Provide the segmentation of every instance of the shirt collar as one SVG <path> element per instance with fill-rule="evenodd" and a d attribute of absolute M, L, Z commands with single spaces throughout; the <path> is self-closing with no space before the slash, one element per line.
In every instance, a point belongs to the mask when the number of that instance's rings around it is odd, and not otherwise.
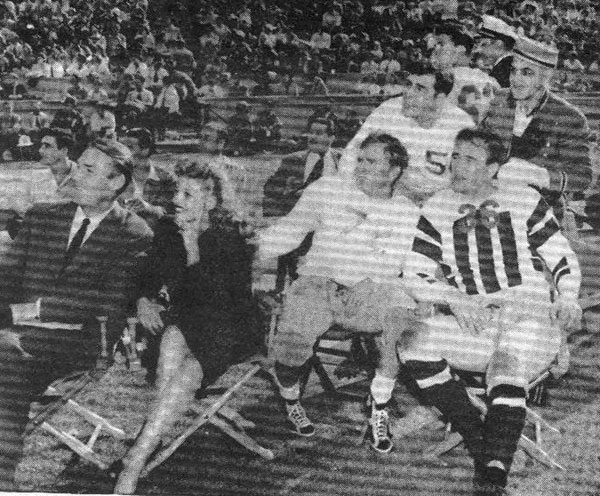
<path fill-rule="evenodd" d="M 69 245 L 70 245 L 75 235 L 81 226 L 85 217 L 90 220 L 86 233 L 83 239 L 82 244 L 88 239 L 93 232 L 110 212 L 115 206 L 114 201 L 110 208 L 99 214 L 88 216 L 85 214 L 81 206 L 77 206 L 77 208 L 72 223 L 69 239 Z"/>

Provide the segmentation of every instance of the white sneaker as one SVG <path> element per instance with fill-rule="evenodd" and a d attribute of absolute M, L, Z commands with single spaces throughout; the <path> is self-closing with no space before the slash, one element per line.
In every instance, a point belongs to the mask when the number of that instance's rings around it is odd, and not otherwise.
<path fill-rule="evenodd" d="M 298 401 L 292 404 L 286 403 L 286 408 L 291 430 L 295 433 L 301 436 L 308 437 L 315 435 L 315 429 L 313 424 L 307 416 L 304 409 Z"/>
<path fill-rule="evenodd" d="M 378 452 L 387 454 L 392 451 L 393 445 L 389 428 L 389 415 L 387 409 L 377 409 L 373 406 L 370 422 L 371 430 L 371 447 Z"/>

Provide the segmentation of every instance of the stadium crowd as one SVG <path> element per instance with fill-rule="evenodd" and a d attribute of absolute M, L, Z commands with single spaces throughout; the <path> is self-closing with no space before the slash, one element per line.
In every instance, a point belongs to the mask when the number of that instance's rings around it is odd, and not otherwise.
<path fill-rule="evenodd" d="M 0 113 L 0 146 L 4 159 L 39 160 L 45 174 L 35 187 L 44 191 L 44 203 L 22 199 L 12 208 L 0 283 L 0 432 L 0 489 L 12 489 L 30 404 L 53 380 L 96 362 L 98 316 L 109 315 L 108 341 L 118 341 L 126 317 L 135 314 L 149 335 L 148 378 L 158 390 L 144 427 L 118 470 L 115 492 L 130 495 L 165 430 L 183 413 L 199 387 L 210 385 L 232 364 L 251 355 L 262 343 L 261 319 L 251 292 L 252 271 L 276 271 L 275 290 L 287 292 L 272 346 L 275 380 L 293 434 L 309 437 L 318 431 L 301 404 L 300 378 L 316 340 L 333 325 L 372 335 L 380 357 L 371 384 L 367 419 L 373 449 L 384 454 L 394 449 L 389 430 L 389 403 L 401 363 L 418 387 L 423 401 L 436 407 L 462 436 L 474 463 L 475 495 L 503 495 L 525 418 L 529 382 L 551 367 L 557 377 L 568 368 L 567 333 L 580 324 L 581 265 L 571 243 L 577 222 L 598 226 L 600 199 L 595 195 L 589 126 L 583 114 L 556 94 L 555 69 L 561 64 L 574 73 L 597 70 L 598 17 L 588 1 L 404 2 L 330 1 L 271 2 L 244 0 L 223 4 L 207 1 L 165 3 L 151 19 L 144 0 L 107 1 L 4 0 L 0 34 L 3 70 L 22 70 L 28 79 L 71 78 L 68 93 L 53 116 L 38 101 L 29 115 L 18 115 L 9 99 Z M 340 118 L 328 104 L 315 109 L 298 137 L 283 136 L 283 124 L 268 103 L 268 97 L 328 96 L 336 73 L 359 73 L 360 83 L 348 91 L 376 97 L 377 106 L 364 121 L 353 109 Z M 263 187 L 262 224 L 255 232 L 227 172 L 236 155 L 289 151 Z M 157 145 L 186 116 L 191 116 L 204 150 L 216 156 L 208 163 L 181 161 L 164 171 L 151 160 Z M 450 370 L 468 366 L 485 375 L 489 406 L 484 420 Z M 218 120 L 211 100 L 236 95 L 234 113 Z M 38 327 L 49 322 L 82 325 L 76 338 L 62 327 L 51 336 Z M 267 97 L 254 118 L 249 96 Z M 39 325 L 24 329 L 17 326 L 25 321 Z"/>

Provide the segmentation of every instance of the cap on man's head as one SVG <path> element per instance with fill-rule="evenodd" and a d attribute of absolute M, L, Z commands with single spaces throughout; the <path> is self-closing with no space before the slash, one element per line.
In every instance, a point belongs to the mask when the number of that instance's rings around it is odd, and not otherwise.
<path fill-rule="evenodd" d="M 550 68 L 554 68 L 557 66 L 559 53 L 557 49 L 538 41 L 536 41 L 526 37 L 518 37 L 513 50 L 515 55 L 523 58 L 540 66 Z"/>
<path fill-rule="evenodd" d="M 517 35 L 513 27 L 512 27 L 502 20 L 496 17 L 488 15 L 482 15 L 482 23 L 479 29 L 479 36 L 482 37 L 495 39 L 497 38 L 514 42 L 517 37 Z"/>

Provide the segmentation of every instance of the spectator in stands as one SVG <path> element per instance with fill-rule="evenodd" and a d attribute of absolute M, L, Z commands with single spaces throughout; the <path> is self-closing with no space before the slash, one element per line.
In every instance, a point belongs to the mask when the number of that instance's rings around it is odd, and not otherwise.
<path fill-rule="evenodd" d="M 89 125 L 89 136 L 92 141 L 99 138 L 102 139 L 116 139 L 116 120 L 115 115 L 112 111 L 114 104 L 107 100 L 100 100 L 95 102 L 94 103 L 94 110 L 90 116 Z"/>
<path fill-rule="evenodd" d="M 41 131 L 49 127 L 52 119 L 49 115 L 41 110 L 42 107 L 41 102 L 35 102 L 33 112 L 24 115 L 22 118 L 21 126 L 36 144 L 39 143 L 40 135 Z"/>
<path fill-rule="evenodd" d="M 364 121 L 364 120 L 359 117 L 358 112 L 353 108 L 348 109 L 346 117 L 337 121 L 336 144 L 339 139 L 342 147 L 345 147 L 348 143 L 360 129 Z"/>
<path fill-rule="evenodd" d="M 149 89 L 145 88 L 145 79 L 139 74 L 134 77 L 134 88 L 127 96 L 124 102 L 125 114 L 124 122 L 129 126 L 133 126 L 136 124 L 144 124 L 148 118 L 148 112 L 153 107 L 154 101 L 154 95 Z"/>
<path fill-rule="evenodd" d="M 163 57 L 158 53 L 154 58 L 153 63 L 149 66 L 148 73 L 148 77 L 146 80 L 146 84 L 148 88 L 159 91 L 163 84 L 164 78 L 169 75 L 169 73 L 165 66 L 165 62 Z"/>
<path fill-rule="evenodd" d="M 86 145 L 86 129 L 84 125 L 84 118 L 78 107 L 78 102 L 76 98 L 68 94 L 63 101 L 63 107 L 56 112 L 52 121 L 51 127 L 56 128 L 72 136 L 75 142 L 74 149 L 74 156 L 78 156 Z"/>
<path fill-rule="evenodd" d="M 401 66 L 399 62 L 395 59 L 393 50 L 386 50 L 384 60 L 381 61 L 379 65 L 378 71 L 388 74 L 393 74 L 397 73 L 401 71 Z"/>
<path fill-rule="evenodd" d="M 173 207 L 172 203 L 175 190 L 175 178 L 167 171 L 153 164 L 151 157 L 155 151 L 155 143 L 153 135 L 147 128 L 132 128 L 119 141 L 131 150 L 132 154 L 133 169 L 132 180 L 126 190 L 121 194 L 120 199 L 126 208 L 138 214 L 154 229 L 158 220 L 167 214 L 173 214 Z"/>
<path fill-rule="evenodd" d="M 329 6 L 322 16 L 322 21 L 321 23 L 324 29 L 330 32 L 342 26 L 342 14 L 341 16 L 339 5 L 336 5 L 335 2 L 330 2 Z"/>
<path fill-rule="evenodd" d="M 0 114 L 0 153 L 2 153 L 4 159 L 10 155 L 10 150 L 17 144 L 19 132 L 21 125 L 21 117 L 15 113 L 12 102 L 4 102 L 2 110 Z M 8 150 L 9 154 L 5 154 Z"/>
<path fill-rule="evenodd" d="M 381 104 L 366 120 L 361 129 L 347 146 L 340 162 L 340 172 L 352 167 L 356 156 L 358 144 L 371 132 L 382 131 L 398 138 L 406 147 L 409 157 L 409 165 L 396 185 L 397 190 L 418 204 L 422 204 L 427 198 L 448 185 L 449 177 L 448 168 L 456 135 L 461 129 L 474 127 L 473 121 L 464 111 L 449 103 L 447 99 L 453 87 L 453 75 L 436 71 L 429 63 L 418 67 L 418 71 L 408 77 L 409 83 L 403 97 L 390 99 Z"/>
<path fill-rule="evenodd" d="M 510 86 L 509 78 L 512 65 L 512 50 L 515 42 L 516 36 L 515 30 L 503 21 L 493 16 L 484 15 L 482 25 L 478 33 L 480 37 L 474 52 L 480 54 L 484 57 L 485 64 L 490 67 L 489 75 L 496 79 L 502 88 L 506 88 Z"/>
<path fill-rule="evenodd" d="M 137 75 L 141 75 L 144 79 L 148 77 L 148 65 L 137 56 L 132 59 L 130 63 L 125 70 L 124 73 L 130 75 L 134 77 Z"/>
<path fill-rule="evenodd" d="M 374 75 L 378 73 L 380 66 L 375 59 L 375 55 L 369 52 L 365 55 L 365 59 L 362 63 L 360 67 L 360 73 L 365 75 L 370 74 Z"/>
<path fill-rule="evenodd" d="M 304 90 L 303 95 L 318 95 L 329 96 L 329 91 L 325 79 L 325 75 L 324 73 L 320 75 L 315 74 L 312 78 L 312 81 L 306 86 Z"/>
<path fill-rule="evenodd" d="M 171 17 L 167 26 L 164 30 L 163 35 L 164 33 L 164 39 L 165 43 L 178 40 L 182 38 L 181 34 L 181 30 L 174 21 Z"/>
<path fill-rule="evenodd" d="M 521 158 L 532 163 L 533 171 L 516 170 L 506 167 L 502 168 L 500 174 L 506 174 L 532 181 L 534 185 L 541 189 L 545 199 L 560 212 L 564 194 L 571 196 L 586 189 L 591 181 L 590 153 L 588 144 L 589 128 L 585 116 L 577 109 L 549 91 L 549 84 L 558 60 L 558 50 L 528 38 L 518 38 L 515 45 L 510 80 L 510 89 L 500 91 L 492 102 L 482 126 L 501 137 L 505 148 L 506 160 L 511 157 Z"/>
<path fill-rule="evenodd" d="M 567 59 L 563 61 L 563 66 L 566 70 L 574 72 L 584 72 L 585 68 L 581 61 L 577 57 L 577 53 L 574 51 L 570 51 Z"/>
<path fill-rule="evenodd" d="M 91 73 L 88 79 L 93 87 L 87 92 L 87 99 L 91 101 L 99 101 L 108 99 L 108 94 L 104 87 L 102 81 L 98 73 Z"/>
<path fill-rule="evenodd" d="M 258 151 L 273 151 L 281 139 L 281 131 L 282 125 L 280 120 L 274 112 L 268 107 L 266 107 L 259 112 L 257 118 L 254 122 L 254 127 L 255 149 Z"/>
<path fill-rule="evenodd" d="M 72 85 L 68 88 L 67 93 L 72 96 L 78 100 L 86 100 L 88 91 L 83 86 L 81 79 L 77 74 L 72 77 Z"/>
<path fill-rule="evenodd" d="M 323 176 L 332 176 L 337 174 L 339 155 L 331 146 L 335 140 L 335 124 L 330 120 L 319 118 L 311 122 L 308 132 L 307 149 L 283 157 L 279 168 L 267 181 L 264 187 L 263 206 L 263 216 L 272 218 L 285 216 L 293 209 L 305 189 L 315 181 Z M 293 280 L 298 277 L 297 270 L 298 258 L 306 254 L 311 245 L 312 236 L 308 235 L 296 249 L 289 253 L 278 258 L 276 290 L 283 290 L 287 276 Z"/>
<path fill-rule="evenodd" d="M 280 83 L 273 85 L 273 94 L 280 94 L 292 96 L 298 96 L 301 94 L 302 90 L 301 86 L 294 80 L 294 75 L 286 72 L 281 75 Z"/>
<path fill-rule="evenodd" d="M 317 32 L 312 35 L 310 40 L 310 44 L 313 49 L 320 50 L 329 50 L 331 47 L 331 35 L 324 30 L 323 26 L 320 26 Z"/>
<path fill-rule="evenodd" d="M 2 350 L 0 407 L 2 411 L 0 429 L 4 447 L 0 452 L 0 485 L 3 490 L 14 490 L 14 472 L 22 452 L 24 431 L 28 420 L 30 402 L 45 390 L 52 381 L 78 371 L 93 368 L 97 356 L 98 336 L 96 315 L 108 315 L 108 338 L 111 343 L 122 330 L 130 313 L 137 269 L 142 254 L 150 245 L 153 233 L 141 219 L 121 208 L 115 201 L 131 178 L 130 154 L 121 144 L 98 143 L 83 154 L 73 178 L 73 203 L 41 204 L 28 211 L 15 241 L 1 260 L 0 296 L 2 303 L 2 328 L 6 329 L 19 321 L 38 319 L 42 322 L 81 323 L 84 329 L 77 332 L 54 329 L 50 332 L 27 332 L 21 328 L 11 341 L 2 340 Z"/>
<path fill-rule="evenodd" d="M 161 91 L 157 97 L 154 105 L 155 119 L 153 122 L 155 127 L 153 131 L 156 135 L 158 140 L 165 140 L 166 129 L 171 126 L 180 115 L 180 97 L 174 77 L 170 75 L 165 77 L 164 81 L 164 85 Z"/>
<path fill-rule="evenodd" d="M 196 67 L 196 63 L 193 52 L 187 48 L 184 39 L 180 39 L 175 42 L 175 46 L 174 50 L 172 50 L 170 55 L 173 59 L 177 68 L 182 71 L 187 73 L 191 73 Z"/>
<path fill-rule="evenodd" d="M 593 73 L 599 73 L 600 71 L 600 53 L 591 63 L 588 68 L 588 72 Z"/>
<path fill-rule="evenodd" d="M 250 107 L 247 102 L 241 101 L 235 105 L 235 113 L 227 120 L 226 139 L 226 145 L 228 152 L 234 155 L 247 154 L 250 150 L 252 145 L 253 129 L 252 123 L 250 117 Z"/>

